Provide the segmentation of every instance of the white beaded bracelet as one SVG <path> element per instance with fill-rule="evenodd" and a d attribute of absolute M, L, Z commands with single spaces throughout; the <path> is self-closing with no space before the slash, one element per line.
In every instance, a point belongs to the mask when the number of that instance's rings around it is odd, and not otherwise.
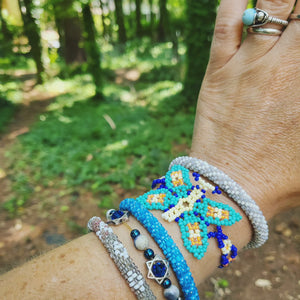
<path fill-rule="evenodd" d="M 196 158 L 185 156 L 174 159 L 170 164 L 169 169 L 174 165 L 181 165 L 186 168 L 194 171 L 205 177 L 211 181 L 216 184 L 231 198 L 240 206 L 249 219 L 253 227 L 254 231 L 254 235 L 252 240 L 248 244 L 245 248 L 258 248 L 266 242 L 268 238 L 268 227 L 267 222 L 262 212 L 258 206 L 252 198 L 247 194 L 243 188 L 227 175 L 216 167 L 210 165 L 206 162 Z"/>
<path fill-rule="evenodd" d="M 150 288 L 145 279 L 136 266 L 128 254 L 127 250 L 119 240 L 110 227 L 98 217 L 93 216 L 89 221 L 87 226 L 89 230 L 95 232 L 98 237 L 108 251 L 111 257 L 124 278 L 125 278 L 128 284 L 131 289 L 135 294 L 139 300 L 155 300 L 156 298 Z"/>

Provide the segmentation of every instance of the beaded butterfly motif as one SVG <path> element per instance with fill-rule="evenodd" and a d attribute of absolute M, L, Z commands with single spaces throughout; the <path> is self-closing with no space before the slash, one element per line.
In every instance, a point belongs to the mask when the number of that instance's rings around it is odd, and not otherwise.
<path fill-rule="evenodd" d="M 241 215 L 233 210 L 230 206 L 210 200 L 205 194 L 207 190 L 211 190 L 213 194 L 220 194 L 221 192 L 218 187 L 215 187 L 202 179 L 198 173 L 193 173 L 193 176 L 198 184 L 194 185 L 190 182 L 189 170 L 179 165 L 174 165 L 167 173 L 165 177 L 153 181 L 152 188 L 158 187 L 156 190 L 152 190 L 137 198 L 136 200 L 143 204 L 148 210 L 163 210 L 162 218 L 169 222 L 175 221 L 179 225 L 183 241 L 186 249 L 194 255 L 197 259 L 201 259 L 204 255 L 208 246 L 208 239 L 212 238 L 216 238 L 222 254 L 220 267 L 227 266 L 237 255 L 237 249 L 223 232 L 221 226 L 229 226 L 241 220 Z M 207 227 L 211 224 L 217 225 L 217 231 L 209 233 Z"/>

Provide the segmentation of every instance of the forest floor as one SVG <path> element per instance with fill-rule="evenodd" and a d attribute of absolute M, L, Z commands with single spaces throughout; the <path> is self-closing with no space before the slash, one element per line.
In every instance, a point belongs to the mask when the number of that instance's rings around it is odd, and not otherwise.
<path fill-rule="evenodd" d="M 270 238 L 264 246 L 256 250 L 249 250 L 242 252 L 234 263 L 228 268 L 217 270 L 214 275 L 199 286 L 201 299 L 229 299 L 233 300 L 244 299 L 248 300 L 252 299 L 261 300 L 269 299 L 276 300 L 282 299 L 293 300 L 300 299 L 300 208 L 288 212 L 284 212 L 273 219 L 270 224 Z M 37 197 L 33 194 L 29 204 L 15 217 L 11 217 L 5 210 L 1 209 L 0 214 L 0 272 L 4 272 L 72 239 L 82 235 L 87 220 L 97 211 L 101 214 L 105 213 L 95 204 L 93 193 L 83 188 L 77 188 L 59 198 L 59 205 L 57 195 L 61 191 L 54 186 L 40 189 Z M 7 126 L 6 130 L 0 135 L 0 204 L 10 195 L 12 183 L 9 175 L 10 171 L 5 154 L 16 141 L 18 136 L 30 131 L 30 127 L 53 100 L 56 95 L 35 92 L 33 77 L 29 75 L 24 77 L 24 104 L 20 106 L 13 119 Z M 115 184 L 114 189 L 120 199 L 134 195 Z M 38 200 L 45 195 L 49 200 L 46 205 Z M 135 195 L 146 191 L 140 188 L 134 192 Z M 65 202 L 67 209 L 62 209 Z"/>

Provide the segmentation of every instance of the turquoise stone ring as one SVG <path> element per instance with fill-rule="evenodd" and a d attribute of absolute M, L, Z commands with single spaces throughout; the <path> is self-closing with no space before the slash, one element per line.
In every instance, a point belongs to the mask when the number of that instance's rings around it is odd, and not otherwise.
<path fill-rule="evenodd" d="M 251 26 L 251 25 L 255 24 L 256 13 L 256 9 L 254 8 L 249 8 L 251 9 L 246 9 L 243 14 L 242 18 L 243 24 L 247 26 Z"/>
<path fill-rule="evenodd" d="M 288 26 L 288 21 L 282 20 L 278 18 L 270 16 L 269 15 L 268 13 L 263 10 L 256 8 L 251 8 L 245 10 L 242 17 L 242 22 L 243 20 L 244 25 L 251 27 L 257 27 L 262 26 L 268 23 L 272 23 L 277 24 L 284 26 Z"/>

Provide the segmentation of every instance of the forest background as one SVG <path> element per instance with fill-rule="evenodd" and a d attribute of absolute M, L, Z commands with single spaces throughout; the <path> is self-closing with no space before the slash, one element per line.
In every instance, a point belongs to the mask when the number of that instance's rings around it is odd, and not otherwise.
<path fill-rule="evenodd" d="M 144 193 L 151 185 L 152 180 L 163 174 L 174 156 L 187 154 L 190 145 L 197 97 L 208 59 L 215 18 L 219 1 L 212 0 L 0 0 L 0 191 L 0 253 L 1 273 L 37 254 L 57 246 L 86 232 L 85 225 L 90 216 L 96 213 L 103 215 L 108 208 L 116 207 L 122 199 Z M 295 233 L 300 226 L 294 211 L 294 215 L 283 215 L 272 223 L 276 236 L 261 252 L 245 252 L 244 259 L 263 256 L 265 264 L 256 266 L 238 261 L 233 269 L 220 272 L 203 284 L 201 292 L 204 299 L 237 299 L 246 292 L 246 299 L 300 299 L 299 249 L 300 237 Z M 290 259 L 278 263 L 277 257 L 284 254 L 285 245 L 289 243 Z M 246 285 L 253 276 L 252 284 L 247 290 Z M 284 245 L 278 250 L 274 250 L 274 245 Z M 248 7 L 256 5 L 252 0 Z M 265 280 L 261 285 L 259 279 Z"/>

